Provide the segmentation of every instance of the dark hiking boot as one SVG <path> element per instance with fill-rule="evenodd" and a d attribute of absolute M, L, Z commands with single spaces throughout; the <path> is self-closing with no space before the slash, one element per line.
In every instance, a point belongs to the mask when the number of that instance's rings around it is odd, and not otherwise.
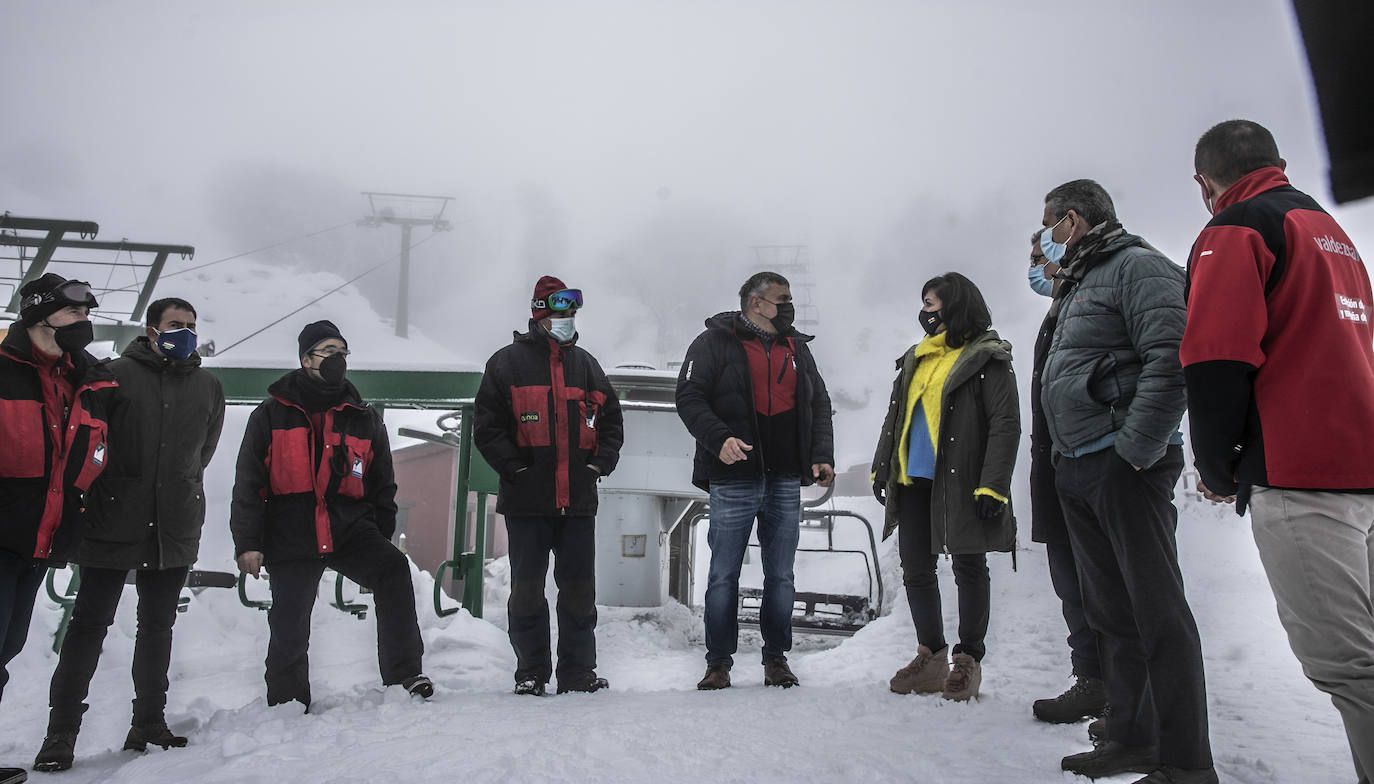
<path fill-rule="evenodd" d="M 542 697 L 546 695 L 545 683 L 532 679 L 525 679 L 517 682 L 514 688 L 514 694 L 519 695 L 528 695 Z"/>
<path fill-rule="evenodd" d="M 977 696 L 981 681 L 981 665 L 968 654 L 957 653 L 952 656 L 953 662 L 942 692 L 943 699 L 954 701 L 968 701 Z"/>
<path fill-rule="evenodd" d="M 187 746 L 188 738 L 173 734 L 165 722 L 131 726 L 123 746 L 123 750 L 145 752 L 148 744 L 155 745 L 165 749 L 172 747 L 180 748 Z"/>
<path fill-rule="evenodd" d="M 1090 741 L 1095 745 L 1100 745 L 1108 740 L 1108 730 L 1107 725 L 1110 708 L 1109 706 L 1102 716 L 1090 722 L 1087 728 L 1087 733 Z"/>
<path fill-rule="evenodd" d="M 33 770 L 47 772 L 63 771 L 71 768 L 74 760 L 74 746 L 77 736 L 77 731 L 54 731 L 50 730 L 43 740 L 42 745 L 35 759 Z"/>
<path fill-rule="evenodd" d="M 707 667 L 705 675 L 697 685 L 697 690 L 719 690 L 731 687 L 730 666 L 723 664 L 712 664 Z"/>
<path fill-rule="evenodd" d="M 1185 769 L 1172 766 L 1163 766 L 1147 776 L 1138 780 L 1133 784 L 1218 784 L 1219 780 L 1214 768 L 1198 769 Z"/>
<path fill-rule="evenodd" d="M 1106 708 L 1107 700 L 1104 683 L 1101 679 L 1083 676 L 1078 676 L 1070 687 L 1057 697 L 1037 700 L 1033 703 L 1033 713 L 1039 721 L 1056 724 L 1074 723 L 1084 718 L 1091 718 L 1101 716 Z"/>
<path fill-rule="evenodd" d="M 764 685 L 788 688 L 799 685 L 799 680 L 791 670 L 785 658 L 779 657 L 774 657 L 764 661 Z"/>
<path fill-rule="evenodd" d="M 582 679 L 566 684 L 560 681 L 557 688 L 556 693 L 561 694 L 571 692 L 592 693 L 609 688 L 609 683 L 607 679 L 593 675 L 586 679 Z"/>
<path fill-rule="evenodd" d="M 27 781 L 27 772 L 21 768 L 0 767 L 0 784 L 20 784 Z"/>
<path fill-rule="evenodd" d="M 405 679 L 401 684 L 408 694 L 420 697 L 426 700 L 433 696 L 434 690 L 434 686 L 430 678 L 422 674 Z"/>
<path fill-rule="evenodd" d="M 944 646 L 938 651 L 934 652 L 922 645 L 918 645 L 917 655 L 909 664 L 898 670 L 890 680 L 889 685 L 892 692 L 900 694 L 923 694 L 943 692 L 950 673 L 948 659 L 948 646 Z"/>
<path fill-rule="evenodd" d="M 1100 746 L 1090 751 L 1064 757 L 1061 764 L 1063 770 L 1094 778 L 1111 776 L 1126 772 L 1151 773 L 1160 767 L 1157 747 L 1130 747 L 1115 741 L 1106 741 Z"/>

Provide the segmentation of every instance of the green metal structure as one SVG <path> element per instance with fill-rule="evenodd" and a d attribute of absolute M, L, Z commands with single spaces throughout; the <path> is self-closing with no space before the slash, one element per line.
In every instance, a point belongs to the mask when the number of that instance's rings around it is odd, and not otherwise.
<path fill-rule="evenodd" d="M 436 568 L 433 601 L 436 614 L 442 617 L 456 613 L 460 607 L 444 608 L 442 601 L 444 576 L 463 581 L 461 606 L 479 619 L 483 614 L 483 575 L 487 539 L 486 518 L 487 497 L 498 491 L 499 477 L 472 446 L 473 399 L 482 376 L 481 372 L 434 370 L 383 370 L 349 369 L 349 379 L 357 388 L 363 399 L 385 411 L 389 408 L 452 411 L 453 415 L 443 419 L 456 421 L 452 426 L 444 425 L 445 433 L 429 440 L 440 440 L 458 451 L 459 460 L 452 554 Z M 267 387 L 288 371 L 282 368 L 251 368 L 208 365 L 204 368 L 220 380 L 228 404 L 255 405 L 265 399 Z M 465 552 L 469 496 L 476 492 L 477 511 L 474 549 Z M 357 615 L 358 606 L 342 600 L 342 581 L 337 581 L 335 607 Z M 265 609 L 265 603 L 247 599 L 241 576 L 238 595 L 245 605 Z"/>

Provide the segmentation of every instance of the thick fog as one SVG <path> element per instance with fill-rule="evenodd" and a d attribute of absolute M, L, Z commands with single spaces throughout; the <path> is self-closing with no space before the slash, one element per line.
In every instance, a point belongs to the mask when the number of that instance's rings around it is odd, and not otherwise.
<path fill-rule="evenodd" d="M 1000 2 L 338 2 L 18 2 L 3 5 L 5 118 L 0 124 L 0 208 L 16 214 L 97 220 L 104 238 L 193 244 L 198 264 L 282 242 L 245 258 L 352 276 L 397 255 L 399 229 L 359 227 L 368 190 L 451 196 L 449 232 L 414 231 L 412 324 L 465 357 L 482 359 L 524 324 L 533 280 L 549 272 L 586 291 L 582 339 L 607 365 L 636 360 L 663 367 L 678 358 L 707 315 L 735 307 L 739 282 L 754 270 L 800 260 L 811 270 L 794 292 L 817 319 L 814 349 L 842 410 L 854 410 L 887 392 L 893 358 L 914 339 L 920 283 L 943 270 L 962 270 L 986 291 L 998 328 L 1024 351 L 1047 304 L 1025 286 L 1027 237 L 1039 224 L 1045 191 L 1066 180 L 1091 176 L 1109 188 L 1123 222 L 1181 263 L 1206 214 L 1191 176 L 1192 144 L 1214 122 L 1237 117 L 1258 120 L 1275 133 L 1295 184 L 1331 206 L 1308 69 L 1288 0 Z M 1366 254 L 1374 245 L 1374 202 L 1334 211 Z M 394 314 L 396 264 L 363 278 L 364 291 L 380 314 Z M 245 323 L 213 338 L 224 346 L 262 325 Z M 196 299 L 173 274 L 158 291 Z"/>

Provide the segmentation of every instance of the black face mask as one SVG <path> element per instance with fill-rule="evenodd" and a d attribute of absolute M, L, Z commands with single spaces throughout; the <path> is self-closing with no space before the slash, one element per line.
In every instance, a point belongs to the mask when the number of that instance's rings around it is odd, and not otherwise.
<path fill-rule="evenodd" d="M 318 372 L 324 381 L 331 385 L 340 384 L 344 379 L 347 368 L 347 359 L 342 353 L 331 355 L 322 360 L 318 368 Z"/>
<path fill-rule="evenodd" d="M 918 319 L 922 327 L 927 334 L 932 336 L 936 334 L 943 323 L 941 316 L 939 311 L 925 311 L 923 310 L 918 312 Z"/>
<path fill-rule="evenodd" d="M 770 321 L 774 328 L 779 333 L 785 333 L 792 327 L 795 317 L 795 309 L 793 303 L 781 303 L 775 305 L 777 313 Z"/>
<path fill-rule="evenodd" d="M 85 320 L 54 328 L 54 339 L 59 348 L 70 355 L 80 352 L 94 340 L 92 321 Z"/>

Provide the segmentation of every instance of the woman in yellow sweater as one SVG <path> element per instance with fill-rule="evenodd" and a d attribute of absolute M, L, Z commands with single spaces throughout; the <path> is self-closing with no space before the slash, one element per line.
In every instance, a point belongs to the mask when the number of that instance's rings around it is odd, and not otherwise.
<path fill-rule="evenodd" d="M 990 587 L 986 552 L 1009 552 L 1015 545 L 1016 525 L 1009 502 L 1010 484 L 1020 436 L 1019 408 L 1010 344 L 991 329 L 991 317 L 980 290 L 966 277 L 952 271 L 928 281 L 922 289 L 922 307 L 917 317 L 927 336 L 897 359 L 897 376 L 873 463 L 874 494 L 885 507 L 884 539 L 897 530 L 905 589 L 917 635 L 917 656 L 890 679 L 890 690 L 901 694 L 941 692 L 946 699 L 966 701 L 978 694 L 990 612 Z M 951 653 L 944 634 L 937 568 L 939 553 L 952 556 L 959 608 L 958 640 Z"/>

